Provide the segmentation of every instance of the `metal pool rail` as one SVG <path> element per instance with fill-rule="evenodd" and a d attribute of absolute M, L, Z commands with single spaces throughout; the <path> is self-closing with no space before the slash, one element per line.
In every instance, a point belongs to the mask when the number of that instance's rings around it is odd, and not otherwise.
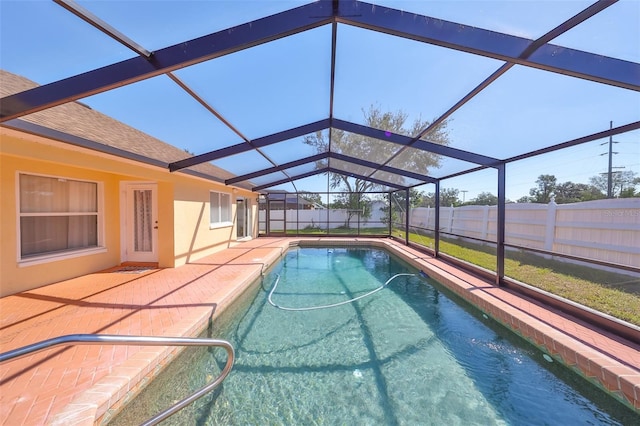
<path fill-rule="evenodd" d="M 216 379 L 184 399 L 174 404 L 164 411 L 141 424 L 146 426 L 158 424 L 175 413 L 208 393 L 222 383 L 232 369 L 235 357 L 234 347 L 227 341 L 219 339 L 170 337 L 138 336 L 112 335 L 82 334 L 70 334 L 42 341 L 6 352 L 0 354 L 0 363 L 8 361 L 50 348 L 54 346 L 77 344 L 82 345 L 128 345 L 151 346 L 206 346 L 223 347 L 227 353 L 227 362 L 220 374 Z"/>

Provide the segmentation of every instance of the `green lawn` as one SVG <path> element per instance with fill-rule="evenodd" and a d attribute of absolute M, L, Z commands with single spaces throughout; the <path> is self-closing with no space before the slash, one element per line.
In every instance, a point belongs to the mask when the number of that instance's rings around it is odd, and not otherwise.
<path fill-rule="evenodd" d="M 640 281 L 629 276 L 559 261 L 547 259 L 529 252 L 507 250 L 505 261 L 505 272 L 506 276 L 565 298 L 636 325 L 640 325 Z M 439 247 L 441 252 L 492 271 L 496 270 L 496 259 L 494 247 L 451 240 L 441 240 Z M 411 233 L 410 241 L 433 248 L 433 238 Z"/>

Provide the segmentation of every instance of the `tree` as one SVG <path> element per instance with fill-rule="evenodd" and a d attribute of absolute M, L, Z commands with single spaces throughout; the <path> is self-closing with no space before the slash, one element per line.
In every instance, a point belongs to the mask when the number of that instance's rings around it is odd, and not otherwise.
<path fill-rule="evenodd" d="M 371 215 L 371 200 L 366 195 L 361 192 L 343 192 L 336 194 L 333 203 L 329 206 L 334 209 L 342 209 L 346 210 L 347 218 L 344 225 L 347 229 L 350 228 L 350 223 L 353 217 L 359 215 L 363 219 L 368 219 Z"/>
<path fill-rule="evenodd" d="M 621 191 L 619 197 L 622 198 L 629 198 L 640 197 L 640 191 L 637 191 L 635 187 L 628 187 Z"/>
<path fill-rule="evenodd" d="M 473 205 L 479 205 L 483 206 L 484 205 L 489 206 L 498 204 L 498 197 L 489 192 L 481 192 L 478 196 L 464 204 Z"/>
<path fill-rule="evenodd" d="M 320 194 L 307 191 L 299 191 L 298 196 L 303 199 L 311 202 L 317 205 L 324 206 L 325 204 L 322 200 L 322 198 Z"/>
<path fill-rule="evenodd" d="M 616 171 L 611 174 L 612 182 L 612 197 L 632 197 L 637 196 L 636 187 L 640 185 L 640 178 L 637 177 L 637 173 L 632 171 Z M 608 189 L 608 174 L 602 174 L 590 178 L 590 183 L 601 191 L 606 194 Z"/>
<path fill-rule="evenodd" d="M 537 188 L 533 188 L 529 191 L 531 198 L 530 197 L 531 202 L 539 203 L 543 203 L 545 204 L 550 202 L 556 188 L 557 180 L 555 176 L 553 175 L 544 174 L 539 176 L 537 180 L 536 179 Z"/>
<path fill-rule="evenodd" d="M 391 200 L 391 219 L 393 223 L 401 222 L 404 223 L 404 218 L 400 216 L 399 211 L 404 213 L 406 204 L 406 191 L 400 190 L 387 195 L 386 193 L 383 197 L 384 202 L 385 200 L 384 206 L 379 209 L 383 214 L 381 219 L 383 223 L 388 225 L 389 219 L 389 200 Z M 409 188 L 409 208 L 419 207 L 424 194 L 420 191 L 414 188 Z"/>
<path fill-rule="evenodd" d="M 331 141 L 327 132 L 318 132 L 304 137 L 304 143 L 315 148 L 317 153 L 335 152 L 377 163 L 385 162 L 399 152 L 399 148 L 397 144 L 336 129 L 331 129 Z M 350 177 L 349 173 L 365 176 L 372 175 L 373 169 L 351 163 L 345 163 L 336 159 L 331 159 L 333 168 L 344 169 L 344 173 L 329 173 L 329 189 L 336 189 L 347 193 L 360 194 L 341 201 L 348 201 L 346 208 L 356 210 L 361 208 L 362 194 L 381 189 L 382 185 L 360 178 Z M 411 125 L 407 125 L 408 114 L 400 110 L 396 112 L 382 112 L 379 107 L 371 105 L 368 110 L 363 110 L 366 126 L 392 133 L 413 136 L 417 134 L 430 124 L 417 118 Z M 440 156 L 430 152 L 409 148 L 395 157 L 392 165 L 397 168 L 419 172 L 427 176 L 429 169 L 440 167 Z M 446 121 L 436 127 L 423 138 L 435 143 L 449 144 Z M 379 170 L 376 174 L 375 179 L 399 185 L 405 184 L 404 179 L 401 175 L 393 174 Z M 326 158 L 315 163 L 318 170 L 326 168 Z"/>
<path fill-rule="evenodd" d="M 569 181 L 557 185 L 555 189 L 555 200 L 558 204 L 562 204 L 594 200 L 604 198 L 604 194 L 597 188 L 595 186 L 582 183 L 574 183 Z"/>
<path fill-rule="evenodd" d="M 435 193 L 431 192 L 427 193 L 423 193 L 419 204 L 418 207 L 431 207 L 431 208 L 435 207 Z"/>
<path fill-rule="evenodd" d="M 530 189 L 530 196 L 524 196 L 517 201 L 520 203 L 525 202 L 546 203 L 550 203 L 552 196 L 558 204 L 562 204 L 593 200 L 605 198 L 604 194 L 598 186 L 592 184 L 576 183 L 569 181 L 562 183 L 558 183 L 555 175 L 540 175 L 536 181 L 538 187 Z"/>
<path fill-rule="evenodd" d="M 454 188 L 442 188 L 440 191 L 440 207 L 460 206 L 460 202 L 458 198 L 459 194 L 459 190 Z M 435 193 L 432 192 L 428 193 L 423 193 L 419 206 L 422 207 L 435 207 Z"/>
<path fill-rule="evenodd" d="M 455 207 L 460 205 L 459 198 L 459 190 L 452 188 L 445 188 L 440 191 L 440 206 L 445 207 L 453 206 Z"/>

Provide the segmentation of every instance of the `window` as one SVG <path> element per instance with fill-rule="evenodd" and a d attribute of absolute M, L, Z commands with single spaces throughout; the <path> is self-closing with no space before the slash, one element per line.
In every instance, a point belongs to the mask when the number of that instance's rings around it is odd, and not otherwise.
<path fill-rule="evenodd" d="M 100 247 L 100 234 L 101 216 L 99 198 L 101 188 L 98 183 L 53 177 L 19 174 L 19 221 L 20 261 Z"/>
<path fill-rule="evenodd" d="M 211 227 L 229 226 L 233 225 L 232 220 L 231 195 L 227 193 L 210 192 L 210 223 Z"/>

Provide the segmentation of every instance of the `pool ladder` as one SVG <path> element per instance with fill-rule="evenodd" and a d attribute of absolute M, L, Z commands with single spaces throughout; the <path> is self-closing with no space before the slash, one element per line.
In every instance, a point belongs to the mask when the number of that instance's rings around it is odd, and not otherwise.
<path fill-rule="evenodd" d="M 141 424 L 146 426 L 155 425 L 164 420 L 208 393 L 222 383 L 232 369 L 235 357 L 234 347 L 227 341 L 218 339 L 140 336 L 81 334 L 72 334 L 45 340 L 0 354 L 0 363 L 18 358 L 56 346 L 73 344 L 86 345 L 125 345 L 148 346 L 202 346 L 223 347 L 227 353 L 227 362 L 220 374 L 216 379 L 184 399 L 174 404 L 164 411 Z"/>

